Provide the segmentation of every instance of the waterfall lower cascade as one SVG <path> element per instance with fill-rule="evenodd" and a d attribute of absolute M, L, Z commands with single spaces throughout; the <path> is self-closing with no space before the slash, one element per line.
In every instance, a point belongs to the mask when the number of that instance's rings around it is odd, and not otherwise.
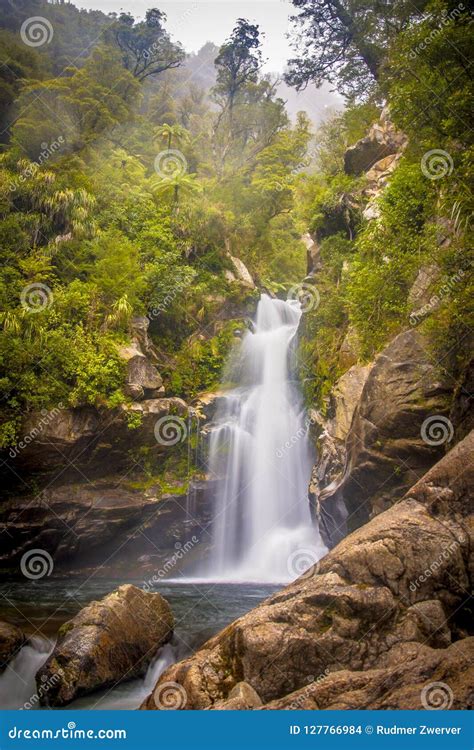
<path fill-rule="evenodd" d="M 213 580 L 275 582 L 285 582 L 297 578 L 326 552 L 317 528 L 311 518 L 308 500 L 308 487 L 312 464 L 307 423 L 298 390 L 291 380 L 290 356 L 301 314 L 299 302 L 274 299 L 263 293 L 259 302 L 253 331 L 248 331 L 243 338 L 239 354 L 229 366 L 231 379 L 241 384 L 223 396 L 210 437 L 210 467 L 212 475 L 218 477 L 215 515 L 212 527 L 212 551 L 204 573 Z"/>

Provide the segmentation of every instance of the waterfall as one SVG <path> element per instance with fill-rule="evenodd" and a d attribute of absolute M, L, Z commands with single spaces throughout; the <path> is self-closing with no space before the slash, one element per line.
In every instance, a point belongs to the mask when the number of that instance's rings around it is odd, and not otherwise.
<path fill-rule="evenodd" d="M 0 676 L 0 705 L 2 709 L 41 709 L 38 689 L 35 678 L 37 672 L 52 652 L 54 643 L 41 637 L 33 636 L 20 650 Z M 169 644 L 160 648 L 150 664 L 146 673 L 142 679 L 136 679 L 116 685 L 113 689 L 102 690 L 77 699 L 67 706 L 72 709 L 94 709 L 135 710 L 152 691 L 159 677 L 169 665 L 177 661 L 177 647 Z M 45 682 L 40 686 L 43 693 L 47 692 L 50 683 Z"/>
<path fill-rule="evenodd" d="M 229 378 L 239 384 L 221 400 L 211 434 L 209 463 L 212 476 L 217 478 L 216 506 L 212 529 L 211 557 L 206 564 L 205 575 L 211 579 L 269 582 L 284 582 L 295 579 L 321 557 L 326 550 L 312 521 L 308 501 L 308 487 L 312 463 L 306 420 L 298 390 L 291 380 L 290 354 L 301 314 L 298 302 L 273 299 L 263 293 L 258 305 L 253 331 L 248 331 L 243 338 L 239 352 L 229 366 Z"/>
<path fill-rule="evenodd" d="M 0 676 L 0 705 L 2 709 L 22 709 L 39 708 L 39 697 L 35 677 L 36 673 L 48 658 L 53 648 L 54 643 L 37 635 L 29 639 L 28 643 L 21 648 Z M 48 689 L 46 684 L 43 689 Z"/>

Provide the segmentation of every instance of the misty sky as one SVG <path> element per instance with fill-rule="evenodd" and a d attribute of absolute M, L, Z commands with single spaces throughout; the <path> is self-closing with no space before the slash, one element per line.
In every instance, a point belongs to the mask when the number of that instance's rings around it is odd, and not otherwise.
<path fill-rule="evenodd" d="M 137 18 L 142 18 L 149 7 L 157 7 L 168 15 L 166 26 L 175 41 L 181 42 L 187 52 L 197 52 L 208 40 L 219 46 L 230 34 L 237 18 L 242 17 L 258 24 L 263 35 L 262 50 L 265 61 L 264 71 L 281 74 L 285 70 L 287 59 L 293 55 L 287 34 L 291 27 L 289 17 L 294 14 L 295 9 L 290 0 L 252 0 L 254 2 L 230 0 L 137 0 L 73 0 L 77 6 L 89 9 L 98 9 L 104 12 L 128 11 Z M 342 100 L 337 94 L 331 93 L 328 85 L 317 91 L 313 86 L 299 94 L 283 86 L 280 93 L 287 101 L 288 110 L 293 118 L 299 109 L 306 110 L 314 122 L 318 123 L 326 116 L 328 108 L 340 107 Z"/>
<path fill-rule="evenodd" d="M 251 2 L 237 2 L 233 0 L 219 0 L 212 2 L 205 0 L 128 0 L 76 0 L 76 5 L 89 9 L 98 9 L 106 12 L 126 10 L 136 17 L 143 17 L 147 8 L 155 6 L 166 13 L 168 18 L 166 26 L 176 41 L 180 41 L 188 52 L 198 51 L 208 40 L 220 45 L 230 34 L 237 18 L 243 17 L 259 24 L 265 35 L 263 39 L 263 54 L 268 60 L 264 69 L 269 71 L 282 72 L 291 51 L 286 35 L 289 28 L 289 17 L 295 9 L 288 0 L 255 0 Z"/>

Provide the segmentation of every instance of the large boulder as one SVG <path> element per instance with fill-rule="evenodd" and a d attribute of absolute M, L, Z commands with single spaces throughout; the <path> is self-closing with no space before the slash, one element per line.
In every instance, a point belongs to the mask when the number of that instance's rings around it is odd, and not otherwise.
<path fill-rule="evenodd" d="M 369 172 L 375 164 L 379 163 L 378 171 L 385 171 L 391 162 L 387 161 L 382 161 L 400 152 L 405 148 L 407 141 L 406 136 L 398 131 L 390 120 L 387 111 L 383 110 L 379 122 L 373 124 L 368 134 L 354 145 L 347 149 L 344 156 L 344 168 L 346 173 L 352 175 L 358 175 Z"/>
<path fill-rule="evenodd" d="M 353 530 L 366 522 L 370 517 L 386 509 L 404 494 L 445 452 L 447 444 L 428 435 L 438 420 L 447 420 L 452 392 L 452 385 L 436 362 L 432 361 L 427 342 L 417 330 L 410 330 L 400 334 L 377 356 L 364 384 L 345 443 L 346 463 L 342 478 L 323 489 L 319 496 L 319 502 L 329 516 L 338 516 L 342 506 L 347 512 L 347 530 Z M 347 531 L 344 525 L 338 530 L 343 534 Z"/>
<path fill-rule="evenodd" d="M 123 585 L 100 601 L 90 603 L 75 617 L 61 627 L 55 649 L 36 675 L 38 687 L 47 682 L 50 686 L 49 691 L 41 691 L 41 701 L 46 705 L 53 707 L 63 706 L 80 696 L 144 674 L 157 650 L 171 639 L 174 623 L 172 612 L 167 602 L 159 594 L 147 593 L 131 585 Z"/>
<path fill-rule="evenodd" d="M 357 709 L 388 710 L 416 710 L 425 709 L 430 710 L 456 708 L 467 709 L 474 705 L 474 638 L 467 638 L 443 648 L 432 648 L 421 643 L 403 643 L 392 647 L 378 668 L 361 671 L 340 670 L 310 681 L 307 686 L 284 697 L 268 703 L 263 710 L 353 710 Z"/>
<path fill-rule="evenodd" d="M 447 698 L 445 708 L 464 709 L 472 706 L 472 681 L 468 673 L 473 664 L 472 613 L 468 594 L 473 575 L 473 527 L 470 494 L 474 481 L 474 433 L 470 433 L 423 477 L 401 501 L 343 540 L 335 549 L 293 583 L 221 631 L 191 657 L 166 669 L 156 687 L 174 681 L 187 699 L 181 702 L 185 709 L 223 708 L 237 683 L 248 682 L 266 706 L 287 707 L 280 702 L 287 696 L 316 682 L 322 691 L 307 707 L 355 708 L 364 701 L 364 708 L 426 708 L 423 702 L 438 699 L 431 694 L 440 679 Z M 152 709 L 157 707 L 151 695 L 142 707 Z"/>
<path fill-rule="evenodd" d="M 148 398 L 156 398 L 164 393 L 163 381 L 159 372 L 142 353 L 132 347 L 123 347 L 120 352 L 123 358 L 127 360 L 126 383 L 124 389 L 125 393 L 135 400 L 142 400 Z"/>
<path fill-rule="evenodd" d="M 0 620 L 0 673 L 4 671 L 10 661 L 17 653 L 21 647 L 25 644 L 26 640 L 22 631 L 16 626 Z"/>

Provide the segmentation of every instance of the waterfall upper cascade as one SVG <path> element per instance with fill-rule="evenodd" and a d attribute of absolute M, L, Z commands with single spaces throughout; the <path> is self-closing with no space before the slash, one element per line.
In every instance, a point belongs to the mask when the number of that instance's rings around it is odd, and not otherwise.
<path fill-rule="evenodd" d="M 308 485 L 311 472 L 312 460 L 305 416 L 298 390 L 291 378 L 291 351 L 301 314 L 299 302 L 274 299 L 263 293 L 259 302 L 253 331 L 244 334 L 240 349 L 229 365 L 229 378 L 240 384 L 224 396 L 218 409 L 210 439 L 210 470 L 218 479 L 215 515 L 212 528 L 213 543 L 210 558 L 206 565 L 205 575 L 215 580 L 283 582 L 295 579 L 321 557 L 326 551 L 311 517 L 308 501 Z"/>

